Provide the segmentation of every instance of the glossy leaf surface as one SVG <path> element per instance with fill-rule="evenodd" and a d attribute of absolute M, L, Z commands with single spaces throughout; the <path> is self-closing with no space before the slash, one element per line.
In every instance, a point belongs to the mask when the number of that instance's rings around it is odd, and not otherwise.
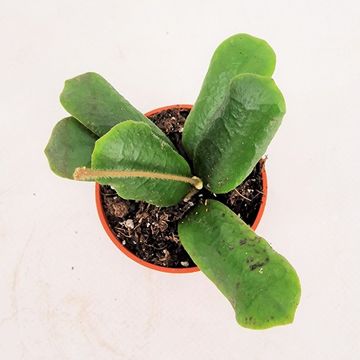
<path fill-rule="evenodd" d="M 227 39 L 218 46 L 212 58 L 199 95 L 186 121 L 183 133 L 183 144 L 189 156 L 193 158 L 196 148 L 203 136 L 203 134 L 210 125 L 215 113 L 223 102 L 228 92 L 231 80 L 237 75 L 244 73 L 251 73 L 268 76 L 272 75 L 275 67 L 276 57 L 274 52 L 267 42 L 252 36 L 245 34 L 237 34 Z"/>
<path fill-rule="evenodd" d="M 123 121 L 131 120 L 148 124 L 156 134 L 173 147 L 172 143 L 156 125 L 135 108 L 123 97 L 101 76 L 95 73 L 89 72 L 66 81 L 64 88 L 60 96 L 60 101 L 65 109 L 91 131 L 100 137 L 106 133 L 114 126 Z"/>
<path fill-rule="evenodd" d="M 253 169 L 256 164 L 265 153 L 280 124 L 285 111 L 285 101 L 280 91 L 272 79 L 254 74 L 242 74 L 233 79 L 227 95 L 222 106 L 210 121 L 211 125 L 203 134 L 195 153 L 194 160 L 195 173 L 203 180 L 206 187 L 215 193 L 227 193 L 243 182 Z"/>
<path fill-rule="evenodd" d="M 66 178 L 73 179 L 73 175 L 75 168 L 83 166 L 89 167 L 91 163 L 91 155 L 98 137 L 80 123 L 74 117 L 68 117 L 58 122 L 54 128 L 48 143 L 45 149 L 45 153 L 48 159 L 50 167 L 55 174 Z"/>
<path fill-rule="evenodd" d="M 155 134 L 150 126 L 146 124 L 129 120 L 118 124 L 96 142 L 92 158 L 92 169 L 119 170 L 128 170 L 147 171 L 166 174 L 171 174 L 185 176 L 191 176 L 190 168 L 186 160 L 156 134 Z M 175 205 L 183 199 L 190 189 L 190 185 L 182 182 L 167 180 L 135 177 L 137 178 L 99 178 L 95 180 L 102 184 L 108 184 L 112 186 L 122 198 L 136 200 L 140 200 L 160 206 L 166 206 Z"/>
<path fill-rule="evenodd" d="M 199 206 L 188 215 L 179 225 L 179 234 L 181 242 L 191 257 L 200 269 L 218 288 L 225 295 L 235 310 L 237 322 L 244 327 L 255 329 L 263 329 L 275 326 L 288 324 L 293 321 L 295 312 L 300 299 L 301 288 L 298 277 L 294 269 L 285 258 L 275 252 L 265 240 L 254 233 L 235 213 L 218 201 L 211 200 L 205 205 Z"/>

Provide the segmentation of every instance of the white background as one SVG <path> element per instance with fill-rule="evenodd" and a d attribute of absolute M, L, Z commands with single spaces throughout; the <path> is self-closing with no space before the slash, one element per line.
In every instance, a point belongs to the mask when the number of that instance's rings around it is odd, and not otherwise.
<path fill-rule="evenodd" d="M 250 359 L 360 359 L 359 187 L 360 163 L 358 156 L 360 104 L 360 6 L 358 1 L 225 1 L 114 1 L 24 1 L 0 1 L 0 130 L 0 358 L 5 359 L 78 359 L 170 359 L 225 360 Z M 287 101 L 287 114 L 282 127 L 268 150 L 269 199 L 258 233 L 270 241 L 273 247 L 287 257 L 297 270 L 302 282 L 302 297 L 294 324 L 263 331 L 253 331 L 238 327 L 230 304 L 201 273 L 175 276 L 146 269 L 134 263 L 117 250 L 101 228 L 95 208 L 93 184 L 77 183 L 58 178 L 50 172 L 43 150 L 55 123 L 66 115 L 57 100 L 64 80 L 87 71 L 95 71 L 101 74 L 138 108 L 143 111 L 174 103 L 194 103 L 213 51 L 224 38 L 239 32 L 245 32 L 266 39 L 277 53 L 277 67 L 274 76 Z"/>

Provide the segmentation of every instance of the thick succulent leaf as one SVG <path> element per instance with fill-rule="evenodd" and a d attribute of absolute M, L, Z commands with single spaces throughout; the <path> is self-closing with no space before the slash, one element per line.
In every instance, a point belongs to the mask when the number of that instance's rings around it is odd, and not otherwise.
<path fill-rule="evenodd" d="M 203 180 L 206 187 L 215 193 L 225 193 L 235 188 L 250 174 L 258 161 L 262 157 L 280 125 L 282 118 L 285 113 L 285 101 L 280 91 L 272 79 L 254 74 L 242 74 L 233 79 L 226 98 L 218 113 L 213 115 L 211 125 L 203 135 L 195 153 L 194 160 L 195 173 Z"/>
<path fill-rule="evenodd" d="M 159 173 L 179 175 L 188 177 L 192 175 L 187 161 L 182 157 L 161 138 L 146 124 L 130 120 L 118 124 L 96 142 L 95 148 L 92 157 L 92 169 L 147 171 Z M 99 178 L 95 180 L 102 184 L 108 184 L 112 186 L 122 198 L 136 200 L 140 200 L 160 206 L 169 206 L 174 205 L 181 201 L 190 190 L 190 185 L 182 182 L 158 179 L 144 178 L 137 177 L 135 178 Z"/>
<path fill-rule="evenodd" d="M 50 167 L 55 174 L 66 178 L 73 179 L 73 175 L 75 168 L 84 166 L 89 167 L 91 163 L 91 155 L 98 137 L 80 123 L 74 117 L 68 117 L 58 122 L 54 128 L 48 143 L 45 149 L 45 153 L 48 159 Z"/>
<path fill-rule="evenodd" d="M 172 146 L 173 145 L 163 132 L 151 121 L 135 108 L 125 99 L 100 75 L 92 72 L 88 72 L 66 81 L 64 88 L 60 96 L 60 101 L 65 109 L 91 131 L 100 137 L 106 133 L 114 126 L 123 121 L 130 120 L 146 123 L 153 129 L 153 131 Z"/>
<path fill-rule="evenodd" d="M 237 34 L 225 40 L 216 50 L 213 56 L 199 95 L 186 121 L 183 133 L 183 144 L 189 156 L 193 159 L 195 149 L 202 138 L 204 132 L 211 123 L 214 114 L 222 103 L 225 98 L 227 92 L 231 81 L 236 75 L 243 73 L 251 73 L 268 76 L 272 75 L 275 67 L 276 59 L 275 53 L 269 45 L 265 41 L 246 34 Z"/>
<path fill-rule="evenodd" d="M 239 217 L 223 204 L 211 199 L 206 205 L 201 205 L 196 208 L 179 224 L 179 234 L 181 243 L 202 272 L 210 279 L 227 298 L 234 308 L 238 323 L 243 326 L 254 329 L 263 329 L 279 325 L 284 325 L 292 322 L 300 299 L 301 288 L 296 272 L 286 259 L 274 251 L 264 239 L 256 235 Z"/>

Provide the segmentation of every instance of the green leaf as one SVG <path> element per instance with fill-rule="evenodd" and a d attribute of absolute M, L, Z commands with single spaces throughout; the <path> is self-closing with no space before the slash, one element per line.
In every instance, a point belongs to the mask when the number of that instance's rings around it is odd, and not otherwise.
<path fill-rule="evenodd" d="M 117 170 L 131 170 L 167 174 L 178 175 L 187 177 L 191 176 L 190 168 L 185 159 L 181 156 L 161 138 L 146 124 L 129 120 L 118 124 L 96 142 L 95 148 L 92 157 L 92 169 Z M 95 179 L 98 183 L 111 185 L 123 199 L 141 200 L 160 206 L 169 206 L 174 205 L 180 202 L 190 190 L 190 185 L 182 182 L 159 179 L 153 179 L 148 177 L 114 178 L 109 177 Z"/>
<path fill-rule="evenodd" d="M 100 137 L 106 133 L 114 126 L 123 121 L 131 119 L 140 122 L 148 124 L 153 130 L 160 137 L 173 147 L 172 143 L 166 136 L 155 124 L 136 109 L 125 99 L 100 75 L 92 72 L 88 72 L 66 81 L 64 88 L 60 96 L 61 103 L 65 109 L 91 131 Z"/>
<path fill-rule="evenodd" d="M 266 150 L 281 123 L 282 118 L 285 113 L 285 101 L 280 91 L 272 79 L 254 74 L 243 74 L 234 78 L 232 82 L 226 98 L 220 110 L 211 118 L 211 126 L 204 132 L 196 150 L 194 158 L 194 165 L 195 173 L 203 180 L 206 187 L 215 193 L 227 193 L 243 182 L 253 169 Z"/>
<path fill-rule="evenodd" d="M 97 136 L 94 134 L 72 117 L 68 117 L 63 119 L 57 123 L 53 130 L 48 143 L 45 149 L 45 153 L 48 159 L 50 167 L 54 173 L 62 177 L 73 179 L 73 175 L 75 168 L 83 166 L 90 166 L 91 162 L 91 155 L 94 148 Z"/>
<path fill-rule="evenodd" d="M 227 39 L 218 46 L 213 56 L 199 95 L 186 121 L 183 133 L 183 144 L 189 156 L 193 158 L 195 150 L 203 135 L 203 133 L 210 124 L 215 112 L 219 109 L 224 100 L 229 88 L 230 82 L 236 75 L 244 73 L 251 73 L 268 76 L 272 75 L 275 67 L 276 59 L 275 54 L 271 47 L 265 41 L 246 34 L 237 34 Z"/>
<path fill-rule="evenodd" d="M 202 204 L 189 214 L 179 226 L 179 234 L 181 242 L 191 257 L 204 274 L 211 280 L 226 297 L 234 308 L 238 323 L 245 327 L 255 329 L 263 329 L 275 326 L 288 324 L 293 321 L 296 309 L 300 299 L 301 288 L 298 277 L 294 269 L 285 258 L 275 252 L 265 240 L 257 235 L 234 213 L 219 201 L 209 200 L 206 206 Z"/>

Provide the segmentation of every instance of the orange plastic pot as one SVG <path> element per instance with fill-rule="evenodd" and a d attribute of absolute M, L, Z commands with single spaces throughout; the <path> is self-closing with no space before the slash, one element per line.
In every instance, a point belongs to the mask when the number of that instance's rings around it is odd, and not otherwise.
<path fill-rule="evenodd" d="M 168 268 L 157 265 L 152 264 L 141 259 L 136 256 L 131 252 L 123 245 L 112 231 L 109 225 L 102 205 L 100 189 L 100 184 L 96 183 L 95 191 L 96 201 L 96 205 L 98 213 L 101 223 L 107 234 L 118 249 L 120 249 L 123 253 L 136 262 L 146 267 L 163 272 L 177 274 L 190 273 L 199 271 L 199 267 L 179 268 Z M 263 168 L 262 175 L 263 192 L 262 196 L 261 203 L 258 213 L 254 222 L 251 229 L 255 230 L 256 229 L 262 217 L 266 203 L 267 197 L 267 178 L 265 168 Z M 179 104 L 158 108 L 153 110 L 146 113 L 145 116 L 149 117 L 154 115 L 162 111 L 170 109 L 186 109 L 190 110 L 192 107 L 192 105 L 184 104 Z"/>

